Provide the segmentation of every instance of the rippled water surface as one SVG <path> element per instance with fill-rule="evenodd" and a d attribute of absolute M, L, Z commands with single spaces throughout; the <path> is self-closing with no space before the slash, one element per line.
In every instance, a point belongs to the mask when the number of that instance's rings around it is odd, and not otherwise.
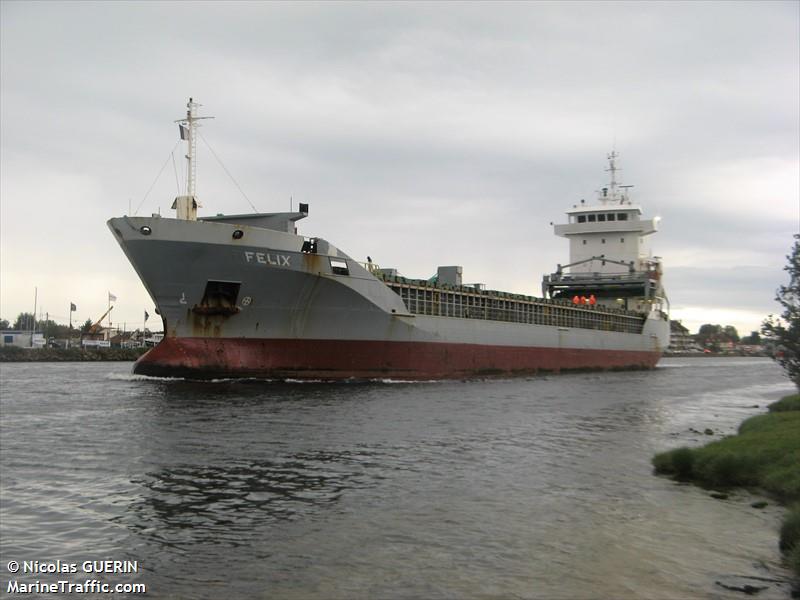
<path fill-rule="evenodd" d="M 655 452 L 680 445 L 696 445 L 733 433 L 743 419 L 765 411 L 765 405 L 792 391 L 792 385 L 769 359 L 665 359 L 655 371 L 463 382 L 340 384 L 233 382 L 205 383 L 132 377 L 129 363 L 0 364 L 0 585 L 7 592 L 8 560 L 66 561 L 110 559 L 139 561 L 139 574 L 100 575 L 99 580 L 145 583 L 150 598 L 743 598 L 716 583 L 742 580 L 767 587 L 758 598 L 789 598 L 789 588 L 776 543 L 782 508 L 753 509 L 747 491 L 716 501 L 706 491 L 653 476 L 649 460 Z M 16 575 L 18 581 L 58 581 L 58 575 Z"/>

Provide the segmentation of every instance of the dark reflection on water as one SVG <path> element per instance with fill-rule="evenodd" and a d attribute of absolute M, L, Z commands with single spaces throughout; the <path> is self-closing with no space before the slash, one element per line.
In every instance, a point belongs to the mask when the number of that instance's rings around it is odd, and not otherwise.
<path fill-rule="evenodd" d="M 775 579 L 759 598 L 787 598 L 789 593 L 775 543 L 781 509 L 754 510 L 745 491 L 723 502 L 709 498 L 707 492 L 652 476 L 649 460 L 654 452 L 683 444 L 699 444 L 734 432 L 740 421 L 793 388 L 770 361 L 751 359 L 673 359 L 654 372 L 595 374 L 493 381 L 322 385 L 247 381 L 196 382 L 141 379 L 129 375 L 129 364 L 0 364 L 0 540 L 2 584 L 7 560 L 139 560 L 145 571 L 120 581 L 145 581 L 152 598 L 611 598 L 737 598 L 714 581 L 749 577 Z M 708 427 L 716 431 L 714 438 L 695 433 Z"/>
<path fill-rule="evenodd" d="M 374 484 L 379 475 L 367 475 L 364 470 L 371 458 L 368 454 L 348 452 L 316 452 L 296 454 L 283 461 L 262 461 L 219 466 L 179 465 L 153 473 L 146 473 L 144 480 L 132 480 L 145 488 L 140 497 L 136 497 L 119 521 L 134 529 L 147 531 L 156 539 L 169 540 L 171 530 L 181 530 L 189 534 L 181 538 L 183 545 L 200 541 L 235 546 L 242 544 L 241 534 L 279 520 L 312 519 L 322 510 L 332 510 L 345 490 L 362 488 Z"/>

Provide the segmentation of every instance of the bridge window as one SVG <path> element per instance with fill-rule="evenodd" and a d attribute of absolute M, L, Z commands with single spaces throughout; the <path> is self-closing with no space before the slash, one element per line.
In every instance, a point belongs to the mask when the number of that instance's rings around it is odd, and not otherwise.
<path fill-rule="evenodd" d="M 626 213 L 619 213 L 618 212 L 617 217 L 619 221 L 624 221 L 628 220 L 628 214 Z"/>
<path fill-rule="evenodd" d="M 578 223 L 582 223 L 586 222 L 586 216 L 584 215 L 578 215 L 577 220 Z"/>
<path fill-rule="evenodd" d="M 610 221 L 615 221 L 616 219 L 616 214 L 614 213 L 611 213 L 607 214 L 607 220 Z"/>
<path fill-rule="evenodd" d="M 303 243 L 301 248 L 301 252 L 306 253 L 317 254 L 317 238 L 306 238 Z"/>
<path fill-rule="evenodd" d="M 596 220 L 596 215 L 594 214 L 589 214 L 588 217 L 588 221 L 591 222 L 595 222 Z"/>
<path fill-rule="evenodd" d="M 606 215 L 604 214 L 598 214 L 597 216 L 597 220 L 601 222 L 604 222 L 606 219 Z"/>

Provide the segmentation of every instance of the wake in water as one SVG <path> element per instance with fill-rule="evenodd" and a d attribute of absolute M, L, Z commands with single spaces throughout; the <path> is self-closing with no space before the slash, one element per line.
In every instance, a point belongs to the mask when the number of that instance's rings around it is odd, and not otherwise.
<path fill-rule="evenodd" d="M 449 381 L 447 380 L 409 380 L 385 378 L 356 379 L 342 380 L 279 378 L 256 378 L 252 377 L 232 378 L 197 379 L 178 377 L 171 377 L 153 376 L 130 373 L 111 373 L 106 375 L 106 379 L 116 381 L 184 382 L 214 384 L 222 383 L 263 384 L 277 383 L 284 384 L 329 384 L 342 385 L 365 384 L 384 384 L 388 385 L 401 384 L 434 384 Z"/>
<path fill-rule="evenodd" d="M 110 373 L 106 375 L 106 379 L 116 381 L 185 381 L 185 378 L 163 377 L 159 377 L 143 375 L 131 373 Z"/>

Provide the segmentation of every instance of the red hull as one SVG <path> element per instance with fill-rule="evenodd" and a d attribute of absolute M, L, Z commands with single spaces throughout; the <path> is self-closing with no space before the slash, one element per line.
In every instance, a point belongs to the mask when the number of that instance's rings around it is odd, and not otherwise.
<path fill-rule="evenodd" d="M 541 371 L 635 369 L 654 368 L 660 357 L 660 352 L 543 348 L 442 343 L 326 340 L 214 338 L 165 338 L 162 342 L 139 359 L 134 368 L 136 374 L 203 379 L 229 377 L 297 378 L 333 380 L 387 378 L 422 380 L 494 375 L 514 375 Z"/>

